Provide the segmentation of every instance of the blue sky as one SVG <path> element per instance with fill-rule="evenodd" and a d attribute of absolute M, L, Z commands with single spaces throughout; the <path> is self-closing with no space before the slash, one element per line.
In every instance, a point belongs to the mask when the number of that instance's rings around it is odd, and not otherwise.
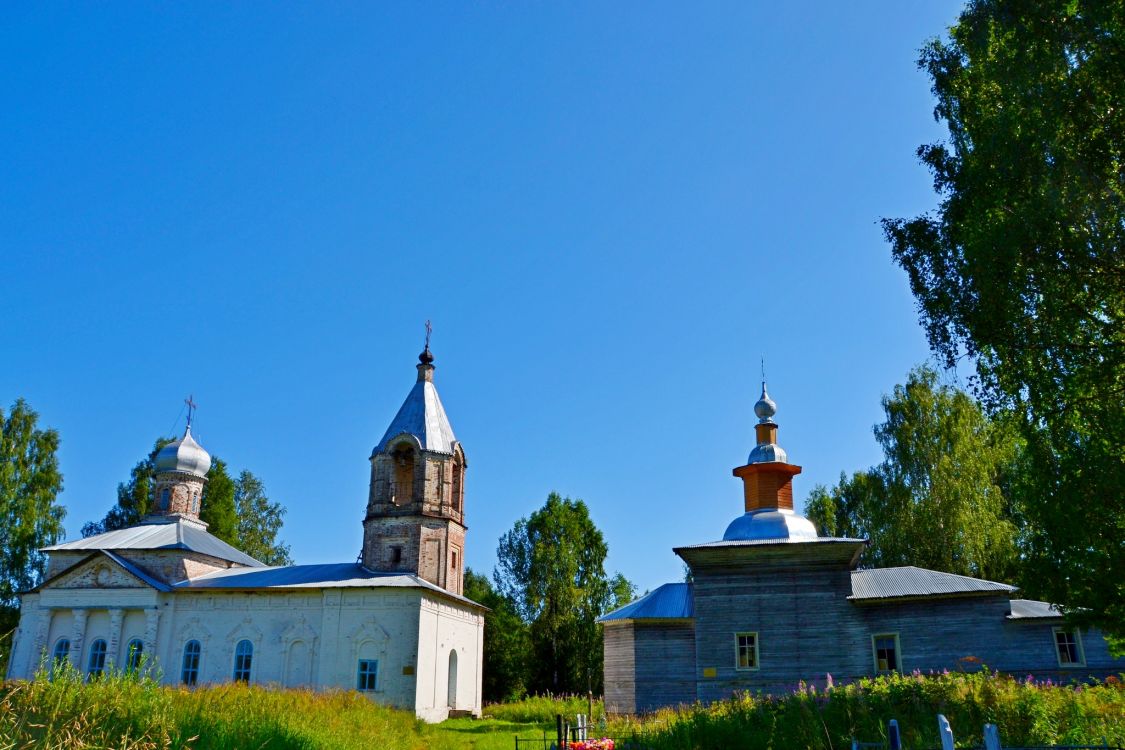
<path fill-rule="evenodd" d="M 196 433 L 209 451 L 256 474 L 289 510 L 284 534 L 298 562 L 353 560 L 359 550 L 371 452 L 413 382 L 426 319 L 433 319 L 437 385 L 467 457 L 468 565 L 491 571 L 498 537 L 555 491 L 586 500 L 610 547 L 609 566 L 647 589 L 682 576 L 673 546 L 717 539 L 741 509 L 741 485 L 730 473 L 750 452 L 761 356 L 779 409 L 780 442 L 805 472 L 795 480 L 795 496 L 880 459 L 870 428 L 881 418 L 879 398 L 929 355 L 904 275 L 892 262 L 876 220 L 931 210 L 937 202 L 914 148 L 944 135 L 933 120 L 928 80 L 915 68 L 918 47 L 954 22 L 960 6 L 953 2 L 775 3 L 476 3 L 150 3 L 5 5 L 0 11 L 0 405 L 24 396 L 60 434 L 68 536 L 112 505 L 116 488 L 159 435 L 182 429 L 182 399 L 191 392 L 199 404 Z"/>

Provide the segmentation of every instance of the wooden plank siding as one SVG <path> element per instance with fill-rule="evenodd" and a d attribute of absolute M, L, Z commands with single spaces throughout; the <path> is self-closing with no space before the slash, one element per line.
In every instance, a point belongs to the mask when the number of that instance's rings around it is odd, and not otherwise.
<path fill-rule="evenodd" d="M 693 619 L 639 619 L 605 623 L 605 681 L 607 710 L 625 713 L 644 712 L 697 699 L 704 703 L 724 699 L 739 691 L 790 692 L 802 681 L 823 687 L 829 674 L 840 684 L 876 674 L 871 636 L 888 633 L 898 635 L 898 660 L 903 672 L 974 671 L 984 666 L 1016 676 L 1067 681 L 1125 673 L 1125 658 L 1113 658 L 1102 634 L 1094 629 L 1081 632 L 1084 666 L 1059 667 L 1053 628 L 1064 625 L 1061 619 L 1010 619 L 1010 592 L 956 594 L 910 598 L 852 600 L 851 558 L 823 545 L 781 548 L 686 550 L 693 573 Z M 736 633 L 757 633 L 757 668 L 741 671 L 736 664 Z"/>
<path fill-rule="evenodd" d="M 637 620 L 633 622 L 634 638 L 635 690 L 635 712 L 650 712 L 662 707 L 694 702 L 696 698 L 694 624 L 691 620 Z"/>
<path fill-rule="evenodd" d="M 1082 679 L 1092 676 L 1102 678 L 1125 670 L 1125 659 L 1113 659 L 1101 632 L 1092 629 L 1083 632 L 1081 636 L 1086 666 L 1059 667 L 1053 629 L 1063 621 L 1041 620 L 1009 620 L 1010 603 L 1007 595 L 994 596 L 892 601 L 855 605 L 856 613 L 871 633 L 899 632 L 902 668 L 904 672 L 979 669 L 980 664 L 1022 677 L 1030 674 L 1038 679 Z"/>
<path fill-rule="evenodd" d="M 635 684 L 634 627 L 632 621 L 616 621 L 603 624 L 603 666 L 605 710 L 609 713 L 631 714 L 636 713 Z"/>
<path fill-rule="evenodd" d="M 850 570 L 848 566 L 766 566 L 694 570 L 697 697 L 703 703 L 722 699 L 742 690 L 790 691 L 801 679 L 823 681 L 828 673 L 843 678 L 863 674 L 870 660 L 869 635 L 846 597 L 851 593 Z M 757 632 L 759 668 L 748 671 L 736 670 L 735 632 Z"/>

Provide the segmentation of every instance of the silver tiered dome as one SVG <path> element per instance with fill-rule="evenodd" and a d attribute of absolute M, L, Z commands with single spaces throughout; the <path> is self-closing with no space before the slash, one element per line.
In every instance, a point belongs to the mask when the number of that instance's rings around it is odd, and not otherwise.
<path fill-rule="evenodd" d="M 747 464 L 773 462 L 787 462 L 787 454 L 781 446 L 773 442 L 759 442 L 750 453 L 748 459 Z M 759 424 L 774 425 L 772 418 L 777 412 L 777 405 L 768 394 L 765 381 L 762 382 L 762 394 L 754 407 L 754 413 L 759 419 Z"/>
<path fill-rule="evenodd" d="M 211 457 L 192 437 L 189 424 L 182 438 L 167 445 L 159 451 L 155 459 L 155 469 L 157 473 L 170 472 L 181 472 L 190 474 L 200 477 L 205 477 L 211 466 Z"/>

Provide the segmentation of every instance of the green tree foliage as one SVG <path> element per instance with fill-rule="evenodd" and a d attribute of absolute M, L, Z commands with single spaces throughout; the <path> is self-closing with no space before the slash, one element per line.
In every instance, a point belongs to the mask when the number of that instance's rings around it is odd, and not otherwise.
<path fill-rule="evenodd" d="M 286 510 L 280 503 L 270 502 L 263 483 L 249 471 L 243 470 L 234 483 L 234 496 L 238 527 L 238 548 L 267 565 L 292 565 L 289 546 L 276 538 L 282 526 Z"/>
<path fill-rule="evenodd" d="M 236 480 L 231 478 L 226 462 L 214 455 L 201 498 L 200 519 L 208 524 L 208 532 L 267 564 L 274 565 L 292 564 L 289 546 L 278 539 L 286 509 L 279 503 L 270 502 L 261 481 L 248 471 L 242 471 Z M 155 458 L 159 451 L 175 439 L 163 437 L 156 440 L 152 451 L 132 469 L 129 480 L 117 486 L 117 504 L 99 521 L 86 523 L 81 529 L 84 537 L 124 528 L 139 523 L 155 504 Z"/>
<path fill-rule="evenodd" d="M 929 74 L 937 102 L 934 116 L 948 126 L 949 141 L 921 147 L 917 153 L 932 173 L 940 202 L 937 212 L 910 219 L 883 220 L 895 259 L 907 272 L 932 348 L 950 364 L 965 354 L 975 362 L 980 393 L 991 408 L 1013 410 L 1027 442 L 1030 493 L 1027 498 L 1029 593 L 1063 604 L 1075 618 L 1125 636 L 1125 340 L 1125 3 L 1091 0 L 978 0 L 971 2 L 945 40 L 934 40 L 924 48 L 918 64 Z"/>
<path fill-rule="evenodd" d="M 7 415 L 0 408 L 0 675 L 6 668 L 14 629 L 18 618 L 18 594 L 35 586 L 44 574 L 45 557 L 38 549 L 58 542 L 64 535 L 62 523 L 66 509 L 56 502 L 63 478 L 59 470 L 56 454 L 60 441 L 56 430 L 37 428 L 38 416 L 23 399 L 18 399 Z"/>
<path fill-rule="evenodd" d="M 571 692 L 600 691 L 602 683 L 602 656 L 601 635 L 596 619 L 614 607 L 627 602 L 633 594 L 633 586 L 619 574 L 610 580 L 605 571 L 604 564 L 608 549 L 603 536 L 591 520 L 585 503 L 551 493 L 543 507 L 517 523 L 500 541 L 494 578 L 498 592 L 513 604 L 516 612 L 529 627 L 532 659 L 529 688 L 534 691 Z"/>
<path fill-rule="evenodd" d="M 466 569 L 464 581 L 464 596 L 491 609 L 485 615 L 483 681 L 483 699 L 487 702 L 518 700 L 526 694 L 531 653 L 529 628 L 520 618 L 511 602 L 496 591 L 487 577 Z"/>
<path fill-rule="evenodd" d="M 234 546 L 239 546 L 239 521 L 235 498 L 235 483 L 228 473 L 226 463 L 216 456 L 212 456 L 212 461 L 201 498 L 199 516 L 200 520 L 208 524 L 208 532 L 218 538 Z"/>
<path fill-rule="evenodd" d="M 1003 581 L 1018 578 L 1018 519 L 1007 481 L 1016 464 L 1018 440 L 1004 422 L 992 422 L 968 394 L 940 382 L 934 369 L 924 366 L 911 371 L 906 382 L 881 401 L 887 419 L 873 429 L 886 458 L 877 467 L 842 478 L 834 488 L 815 487 L 806 505 L 806 514 L 828 536 L 868 537 L 872 542 L 864 557 L 864 564 L 875 567 L 910 565 Z"/>

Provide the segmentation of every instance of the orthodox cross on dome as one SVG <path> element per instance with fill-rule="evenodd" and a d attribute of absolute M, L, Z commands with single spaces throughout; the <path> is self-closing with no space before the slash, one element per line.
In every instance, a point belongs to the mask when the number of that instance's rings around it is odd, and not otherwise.
<path fill-rule="evenodd" d="M 431 321 L 427 319 L 425 323 L 425 327 L 426 331 L 424 351 L 419 356 L 419 361 L 424 365 L 429 365 L 433 363 L 434 358 L 429 348 L 429 345 L 432 332 L 432 328 Z"/>
<path fill-rule="evenodd" d="M 188 408 L 187 415 L 187 428 L 190 429 L 193 417 L 194 411 L 198 405 L 193 400 L 193 396 L 189 394 L 185 402 Z"/>

